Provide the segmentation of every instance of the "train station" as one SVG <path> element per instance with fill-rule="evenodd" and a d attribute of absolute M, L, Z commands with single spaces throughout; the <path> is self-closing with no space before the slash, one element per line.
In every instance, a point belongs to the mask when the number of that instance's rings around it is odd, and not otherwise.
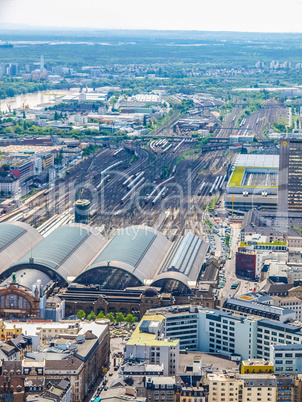
<path fill-rule="evenodd" d="M 146 226 L 133 226 L 122 229 L 111 235 L 109 239 L 104 237 L 87 225 L 74 224 L 59 227 L 46 237 L 41 236 L 36 230 L 26 224 L 7 223 L 0 226 L 2 230 L 12 233 L 10 245 L 3 245 L 3 252 L 12 263 L 8 266 L 4 264 L 0 274 L 1 283 L 0 288 L 0 293 L 5 290 L 5 299 L 2 304 L 6 309 L 6 316 L 10 315 L 9 306 L 5 305 L 5 300 L 14 299 L 12 314 L 15 314 L 22 300 L 30 300 L 23 303 L 28 311 L 34 306 L 35 315 L 39 316 L 38 307 L 39 301 L 45 312 L 45 304 L 47 297 L 54 294 L 53 290 L 57 286 L 62 288 L 78 286 L 84 288 L 92 286 L 99 292 L 122 292 L 126 289 L 135 289 L 139 296 L 160 298 L 162 294 L 170 294 L 168 298 L 180 296 L 190 297 L 197 285 L 208 249 L 208 244 L 198 236 L 188 233 L 172 242 L 157 230 Z M 18 246 L 21 236 L 27 237 L 27 244 L 35 244 L 26 254 L 22 255 L 15 253 L 8 254 L 12 245 Z"/>

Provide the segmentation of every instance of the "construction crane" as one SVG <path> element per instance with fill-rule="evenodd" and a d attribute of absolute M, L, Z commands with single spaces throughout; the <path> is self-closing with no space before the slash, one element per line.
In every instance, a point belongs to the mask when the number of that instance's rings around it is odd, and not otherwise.
<path fill-rule="evenodd" d="M 233 218 L 234 204 L 234 196 L 232 196 L 232 216 Z"/>
<path fill-rule="evenodd" d="M 27 98 L 26 98 L 23 103 L 22 106 L 23 110 L 29 110 L 29 105 L 24 103 L 27 101 Z"/>

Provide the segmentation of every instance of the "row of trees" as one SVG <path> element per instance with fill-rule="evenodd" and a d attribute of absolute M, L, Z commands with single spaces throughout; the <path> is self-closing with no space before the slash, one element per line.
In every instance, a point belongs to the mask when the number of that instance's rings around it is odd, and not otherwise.
<path fill-rule="evenodd" d="M 8 78 L 2 78 L 0 84 L 0 99 L 4 99 L 10 97 L 14 97 L 15 95 L 22 94 L 31 93 L 52 88 L 54 86 L 48 82 L 36 82 L 20 80 Z"/>
<path fill-rule="evenodd" d="M 131 314 L 127 314 L 127 316 L 124 316 L 123 313 L 119 312 L 115 313 L 115 316 L 113 313 L 109 313 L 105 315 L 104 314 L 101 310 L 97 316 L 92 310 L 91 313 L 87 315 L 87 320 L 92 320 L 104 318 L 108 319 L 111 322 L 115 322 L 119 323 L 126 322 L 131 325 L 136 321 L 137 321 L 137 317 L 135 317 Z M 86 318 L 86 314 L 83 310 L 79 310 L 76 315 L 77 318 L 84 319 Z"/>

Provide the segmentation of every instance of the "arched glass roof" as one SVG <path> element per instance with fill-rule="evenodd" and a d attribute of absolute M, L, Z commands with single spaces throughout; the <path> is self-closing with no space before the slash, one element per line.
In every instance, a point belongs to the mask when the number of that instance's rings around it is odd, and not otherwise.
<path fill-rule="evenodd" d="M 43 238 L 36 229 L 25 223 L 19 222 L 4 222 L 0 224 L 0 262 L 1 260 L 0 269 L 0 273 L 7 269 L 13 262 L 18 261 L 22 257 L 33 247 L 43 239 Z"/>
<path fill-rule="evenodd" d="M 15 271 L 23 270 L 27 267 L 33 269 L 37 269 L 42 271 L 52 278 L 56 277 L 61 282 L 67 282 L 71 281 L 79 275 L 99 252 L 106 242 L 97 231 L 93 236 L 92 228 L 86 225 L 73 224 L 68 226 L 63 226 L 57 229 L 35 246 L 25 255 L 1 274 L 1 276 L 6 277 Z"/>
<path fill-rule="evenodd" d="M 95 260 L 93 264 L 98 264 L 99 262 L 115 260 L 127 264 L 133 267 L 137 267 L 155 239 L 156 235 L 155 233 L 143 228 L 132 226 L 119 231 Z"/>
<path fill-rule="evenodd" d="M 13 265 L 19 265 L 24 263 L 28 263 L 30 258 L 32 257 L 35 263 L 45 265 L 54 270 L 57 270 L 72 253 L 92 234 L 89 231 L 80 227 L 74 227 L 64 226 L 57 229 L 45 238 L 15 264 Z"/>
<path fill-rule="evenodd" d="M 23 227 L 8 223 L 1 223 L 0 226 L 0 252 L 3 250 L 15 241 L 20 237 L 28 231 Z"/>
<path fill-rule="evenodd" d="M 117 268 L 127 272 L 135 277 L 143 284 L 145 280 L 152 279 L 172 243 L 161 233 L 155 229 L 147 226 L 133 226 L 119 230 L 115 236 L 109 241 L 101 252 L 85 271 L 81 273 L 80 281 L 83 274 L 87 278 L 86 271 L 108 266 L 113 269 Z M 77 283 L 78 278 L 74 279 Z"/>

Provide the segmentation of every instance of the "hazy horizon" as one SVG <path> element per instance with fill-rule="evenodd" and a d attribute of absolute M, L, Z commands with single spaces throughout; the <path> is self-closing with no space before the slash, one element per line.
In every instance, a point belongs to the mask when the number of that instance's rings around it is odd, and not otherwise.
<path fill-rule="evenodd" d="M 300 18 L 302 7 L 302 0 L 289 0 L 285 6 L 282 0 L 254 0 L 252 6 L 249 1 L 239 0 L 218 0 L 214 3 L 202 4 L 195 0 L 187 0 L 184 8 L 183 2 L 167 0 L 163 2 L 159 0 L 155 0 L 151 3 L 142 5 L 140 0 L 130 0 L 126 2 L 116 0 L 114 4 L 98 0 L 88 0 L 84 2 L 77 0 L 54 0 L 50 3 L 42 0 L 0 0 L 0 28 L 8 30 L 23 29 L 48 29 L 53 30 L 57 29 L 72 30 L 76 29 L 87 30 L 125 30 L 184 31 L 217 32 L 274 33 L 302 33 Z"/>

